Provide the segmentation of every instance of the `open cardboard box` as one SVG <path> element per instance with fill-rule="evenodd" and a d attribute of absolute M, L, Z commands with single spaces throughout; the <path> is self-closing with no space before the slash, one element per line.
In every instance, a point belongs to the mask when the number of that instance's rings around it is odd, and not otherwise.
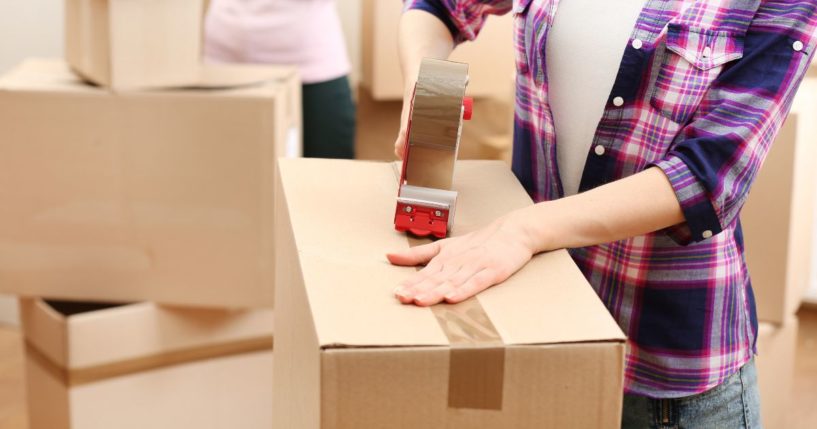
<path fill-rule="evenodd" d="M 420 242 L 394 231 L 393 223 L 398 175 L 396 163 L 306 159 L 280 160 L 276 197 L 276 348 L 273 414 L 276 428 L 318 429 L 401 428 L 620 428 L 625 344 L 624 335 L 565 250 L 539 255 L 509 280 L 464 303 L 426 308 L 402 305 L 392 296 L 394 287 L 415 269 L 389 265 L 384 253 Z M 533 203 L 507 167 L 498 161 L 458 161 L 453 186 L 459 193 L 453 235 L 461 235 L 476 229 L 503 214 Z"/>
<path fill-rule="evenodd" d="M 30 429 L 163 428 L 221 428 L 225 427 L 268 428 L 271 424 L 273 316 L 271 310 L 219 310 L 164 307 L 149 303 L 120 305 L 20 299 L 22 325 L 26 346 L 26 372 Z"/>
<path fill-rule="evenodd" d="M 206 66 L 200 88 L 112 93 L 80 81 L 61 60 L 29 60 L 0 79 L 0 192 L 5 208 L 0 214 L 0 292 L 49 298 L 117 302 L 147 301 L 194 306 L 232 307 L 273 305 L 273 198 L 275 158 L 300 155 L 300 84 L 294 67 Z"/>
<path fill-rule="evenodd" d="M 202 20 L 206 3 L 202 0 L 65 0 L 65 47 L 66 59 L 74 70 L 86 79 L 97 84 L 118 90 L 125 89 L 187 86 L 197 80 L 201 64 Z"/>

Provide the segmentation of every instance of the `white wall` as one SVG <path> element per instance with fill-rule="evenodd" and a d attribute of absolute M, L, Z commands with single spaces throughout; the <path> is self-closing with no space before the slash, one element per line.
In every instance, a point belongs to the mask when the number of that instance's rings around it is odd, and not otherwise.
<path fill-rule="evenodd" d="M 33 56 L 46 57 L 62 56 L 63 48 L 63 0 L 0 0 L 0 73 L 3 73 L 25 58 Z M 16 324 L 18 319 L 16 302 L 12 297 L 0 295 L 0 324 Z"/>
<path fill-rule="evenodd" d="M 63 0 L 0 0 L 0 46 L 0 72 L 5 71 L 23 59 L 32 56 L 47 57 L 62 56 L 63 48 Z"/>
<path fill-rule="evenodd" d="M 337 6 L 346 40 L 348 52 L 352 66 L 351 80 L 353 85 L 356 86 L 361 72 L 361 12 L 362 0 L 337 0 Z"/>
<path fill-rule="evenodd" d="M 808 139 L 805 144 L 815 144 L 815 136 L 817 136 L 817 64 L 815 64 L 804 81 L 795 100 L 792 110 L 798 112 L 799 116 L 798 127 L 799 138 Z M 817 247 L 813 247 L 811 269 L 809 274 L 810 282 L 809 289 L 806 294 L 806 301 L 817 304 Z M 814 237 L 813 246 L 817 246 L 817 228 L 814 228 Z M 815 225 L 817 225 L 817 210 L 815 210 Z M 817 166 L 817 160 L 815 160 L 813 165 Z"/>

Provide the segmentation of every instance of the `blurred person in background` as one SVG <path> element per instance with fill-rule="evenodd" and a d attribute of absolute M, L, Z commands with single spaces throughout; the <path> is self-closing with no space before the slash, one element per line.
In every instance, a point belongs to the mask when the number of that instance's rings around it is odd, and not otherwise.
<path fill-rule="evenodd" d="M 298 65 L 302 82 L 304 157 L 350 159 L 354 157 L 355 120 L 356 114 L 348 77 L 350 67 L 339 17 L 334 0 L 212 0 L 206 17 L 204 49 L 205 60 L 210 62 Z"/>

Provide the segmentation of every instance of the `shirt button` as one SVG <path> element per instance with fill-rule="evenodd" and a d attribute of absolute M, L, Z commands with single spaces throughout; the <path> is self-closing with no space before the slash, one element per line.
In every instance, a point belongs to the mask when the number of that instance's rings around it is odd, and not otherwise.
<path fill-rule="evenodd" d="M 605 153 L 605 149 L 603 145 L 596 145 L 594 149 L 595 154 L 599 156 L 601 156 Z"/>
<path fill-rule="evenodd" d="M 643 45 L 643 42 L 639 39 L 634 39 L 632 42 L 632 47 L 637 50 L 641 49 Z"/>
<path fill-rule="evenodd" d="M 707 46 L 706 46 L 703 51 L 702 56 L 704 58 L 708 58 L 711 56 L 712 52 L 712 51 L 711 47 Z"/>
<path fill-rule="evenodd" d="M 798 52 L 802 51 L 804 47 L 804 43 L 798 40 L 793 43 L 793 49 Z"/>
<path fill-rule="evenodd" d="M 711 238 L 713 234 L 711 230 L 705 230 L 704 232 L 703 230 L 702 237 L 705 239 Z"/>
<path fill-rule="evenodd" d="M 621 97 L 615 97 L 613 100 L 613 104 L 617 107 L 619 107 L 623 105 L 624 103 L 624 99 Z"/>

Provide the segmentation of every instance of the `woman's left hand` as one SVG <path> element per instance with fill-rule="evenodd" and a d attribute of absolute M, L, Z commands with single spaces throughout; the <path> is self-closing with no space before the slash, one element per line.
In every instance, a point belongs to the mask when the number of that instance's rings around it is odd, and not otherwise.
<path fill-rule="evenodd" d="M 532 257 L 535 248 L 532 235 L 525 230 L 522 213 L 514 212 L 495 221 L 488 226 L 460 237 L 445 239 L 386 255 L 391 264 L 406 266 L 426 265 L 423 269 L 401 282 L 395 290 L 396 297 L 404 304 L 413 303 L 420 306 L 429 306 L 445 301 L 449 303 L 458 303 L 484 290 L 505 280 L 525 265 Z"/>

